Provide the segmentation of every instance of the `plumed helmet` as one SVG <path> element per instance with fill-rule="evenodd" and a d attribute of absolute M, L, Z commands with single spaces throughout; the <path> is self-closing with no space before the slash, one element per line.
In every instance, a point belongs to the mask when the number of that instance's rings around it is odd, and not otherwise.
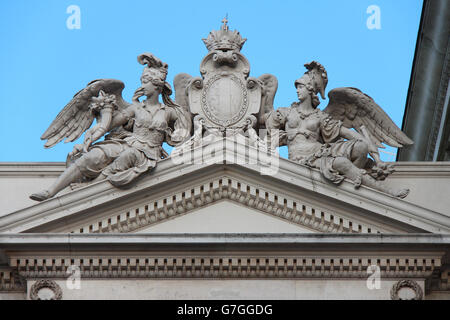
<path fill-rule="evenodd" d="M 325 99 L 325 89 L 327 85 L 328 81 L 327 73 L 324 67 L 320 63 L 313 61 L 304 65 L 308 71 L 301 77 L 294 82 L 296 88 L 300 84 L 305 85 L 307 89 L 315 94 L 320 93 L 322 99 Z"/>
<path fill-rule="evenodd" d="M 137 57 L 139 63 L 146 66 L 143 71 L 141 79 L 146 78 L 150 79 L 154 84 L 158 84 L 160 87 L 164 87 L 168 71 L 168 64 L 163 62 L 152 54 L 150 53 L 143 53 Z"/>

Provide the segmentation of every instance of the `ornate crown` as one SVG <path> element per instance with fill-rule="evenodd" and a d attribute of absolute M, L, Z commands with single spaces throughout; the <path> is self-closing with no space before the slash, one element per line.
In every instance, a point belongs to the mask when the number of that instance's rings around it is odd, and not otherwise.
<path fill-rule="evenodd" d="M 227 24 L 227 19 L 225 18 L 222 22 L 221 30 L 217 30 L 211 31 L 206 39 L 202 39 L 206 46 L 208 51 L 217 50 L 225 50 L 225 51 L 229 50 L 240 51 L 242 47 L 247 39 L 241 37 L 240 33 L 236 30 L 230 31 Z"/>

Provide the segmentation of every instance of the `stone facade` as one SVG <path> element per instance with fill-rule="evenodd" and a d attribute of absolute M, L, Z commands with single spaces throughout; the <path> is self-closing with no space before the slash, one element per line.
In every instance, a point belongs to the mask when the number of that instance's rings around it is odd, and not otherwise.
<path fill-rule="evenodd" d="M 301 167 L 287 159 L 280 159 L 278 175 L 274 176 L 261 175 L 257 166 L 232 164 L 188 165 L 162 161 L 154 171 L 127 189 L 118 189 L 103 181 L 73 190 L 67 189 L 58 197 L 36 205 L 0 213 L 0 243 L 2 263 L 0 283 L 1 299 L 43 298 L 80 299 L 376 299 L 406 298 L 450 299 L 448 286 L 450 235 L 450 218 L 444 207 L 444 188 L 430 189 L 432 185 L 447 185 L 450 180 L 448 164 L 404 163 L 393 177 L 411 185 L 411 197 L 398 199 L 363 186 L 357 191 L 350 182 L 345 182 L 339 189 L 323 180 L 318 170 Z M 43 184 L 52 182 L 39 178 L 39 171 L 52 172 L 64 169 L 58 164 L 40 167 L 35 164 L 3 164 L 0 185 L 13 176 Z M 81 289 L 71 287 L 67 280 L 74 276 L 72 266 L 77 266 Z M 369 283 L 372 269 L 380 274 L 380 287 L 373 289 Z M 427 199 L 440 196 L 443 202 L 429 205 L 433 209 L 426 209 Z M 413 182 L 428 177 L 430 185 Z M 24 189 L 22 194 L 16 193 L 15 197 L 24 197 L 28 190 Z M 53 282 L 37 283 L 45 279 Z"/>

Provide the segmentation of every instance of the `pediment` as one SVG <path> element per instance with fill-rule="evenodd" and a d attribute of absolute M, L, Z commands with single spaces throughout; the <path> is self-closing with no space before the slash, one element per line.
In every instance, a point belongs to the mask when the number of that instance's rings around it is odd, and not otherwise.
<path fill-rule="evenodd" d="M 222 200 L 198 209 L 193 210 L 188 214 L 177 216 L 162 222 L 153 224 L 147 227 L 143 227 L 135 230 L 136 233 L 193 233 L 197 234 L 206 233 L 251 233 L 256 234 L 260 233 L 264 234 L 275 233 L 312 233 L 317 231 L 294 222 L 290 221 L 271 215 L 259 210 L 241 205 L 240 203 L 228 200 Z"/>
<path fill-rule="evenodd" d="M 271 232 L 326 233 L 415 233 L 419 232 L 450 233 L 450 219 L 444 215 L 365 187 L 355 190 L 353 184 L 345 181 L 338 187 L 322 180 L 319 172 L 280 157 L 278 171 L 273 175 L 261 174 L 260 166 L 222 163 L 193 164 L 189 163 L 174 164 L 169 158 L 158 163 L 156 169 L 140 178 L 124 190 L 116 188 L 106 181 L 91 184 L 10 214 L 0 217 L 0 233 L 36 232 L 41 233 L 101 233 L 170 232 L 171 228 L 177 232 L 206 232 L 207 228 L 201 226 L 199 220 L 208 220 L 212 233 L 219 229 L 219 221 L 226 225 L 222 232 L 238 232 L 265 233 Z M 227 216 L 222 212 L 228 205 L 231 213 Z M 186 226 L 185 231 L 180 225 Z"/>

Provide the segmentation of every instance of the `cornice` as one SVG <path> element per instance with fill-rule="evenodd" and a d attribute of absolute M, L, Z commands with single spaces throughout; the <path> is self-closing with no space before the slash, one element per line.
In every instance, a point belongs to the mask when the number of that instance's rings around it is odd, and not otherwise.
<path fill-rule="evenodd" d="M 148 279 L 190 279 L 194 278 L 213 279 L 272 279 L 312 279 L 367 278 L 367 267 L 374 265 L 380 268 L 381 277 L 391 279 L 417 278 L 427 279 L 440 270 L 442 263 L 442 257 L 449 251 L 450 235 L 418 234 L 413 235 L 349 234 L 337 235 L 315 234 L 273 234 L 269 235 L 253 234 L 59 234 L 14 234 L 12 235 L 0 235 L 0 245 L 8 252 L 10 268 L 26 279 L 56 278 L 67 279 L 67 269 L 72 265 L 79 266 L 82 279 L 93 279 L 143 278 Z"/>
<path fill-rule="evenodd" d="M 318 234 L 311 233 L 291 234 L 260 234 L 256 233 L 234 234 L 203 233 L 199 234 L 160 233 L 156 234 L 144 233 L 131 233 L 127 234 L 117 233 L 105 233 L 101 234 L 91 233 L 82 234 L 42 233 L 37 234 L 29 233 L 15 233 L 13 234 L 0 234 L 0 249 L 11 251 L 28 250 L 45 247 L 45 250 L 76 250 L 90 247 L 104 250 L 113 249 L 130 251 L 144 248 L 148 251 L 155 250 L 163 246 L 176 248 L 180 246 L 217 246 L 228 249 L 234 245 L 238 246 L 263 245 L 268 250 L 273 246 L 285 246 L 294 249 L 296 245 L 302 247 L 306 245 L 316 248 L 320 247 L 337 248 L 352 245 L 354 249 L 363 248 L 368 251 L 371 247 L 378 248 L 394 248 L 405 245 L 412 250 L 425 249 L 430 252 L 450 248 L 450 234 L 430 234 L 426 233 L 416 234 Z"/>
<path fill-rule="evenodd" d="M 423 178 L 432 177 L 434 178 L 437 177 L 445 179 L 450 179 L 450 162 L 446 162 L 438 161 L 440 162 L 435 162 L 415 161 L 417 162 L 409 161 L 391 162 L 395 166 L 395 170 L 391 177 L 394 178 L 398 176 L 411 177 L 419 177 Z"/>
<path fill-rule="evenodd" d="M 198 255 L 194 256 L 179 255 L 177 256 L 109 256 L 91 257 L 87 256 L 57 257 L 48 256 L 44 258 L 28 257 L 11 257 L 11 264 L 20 276 L 27 279 L 46 278 L 56 278 L 67 279 L 69 265 L 77 265 L 80 269 L 80 275 L 82 279 L 141 278 L 162 278 L 171 279 L 175 278 L 232 279 L 240 278 L 249 279 L 256 278 L 271 279 L 276 278 L 289 279 L 316 278 L 323 279 L 350 278 L 367 278 L 367 270 L 369 266 L 375 265 L 380 268 L 380 276 L 385 279 L 394 278 L 417 278 L 424 279 L 430 277 L 440 266 L 440 257 L 426 258 L 419 256 L 413 256 L 398 258 L 380 255 L 376 256 L 353 256 L 349 257 L 329 256 L 325 257 L 269 255 L 252 255 L 244 256 L 220 255 L 215 257 Z"/>
<path fill-rule="evenodd" d="M 7 177 L 11 176 L 16 177 L 42 176 L 47 176 L 45 177 L 53 176 L 57 177 L 63 172 L 66 167 L 65 162 L 0 162 L 0 177 Z"/>
<path fill-rule="evenodd" d="M 0 248 L 7 252 L 10 268 L 0 275 L 1 291 L 13 288 L 11 279 L 66 279 L 70 266 L 78 266 L 82 279 L 118 279 L 122 278 L 145 279 L 339 279 L 351 278 L 367 279 L 367 268 L 374 265 L 379 266 L 381 277 L 385 279 L 428 279 L 441 271 L 443 259 L 450 249 L 450 235 L 424 234 L 254 234 L 0 234 Z"/>

